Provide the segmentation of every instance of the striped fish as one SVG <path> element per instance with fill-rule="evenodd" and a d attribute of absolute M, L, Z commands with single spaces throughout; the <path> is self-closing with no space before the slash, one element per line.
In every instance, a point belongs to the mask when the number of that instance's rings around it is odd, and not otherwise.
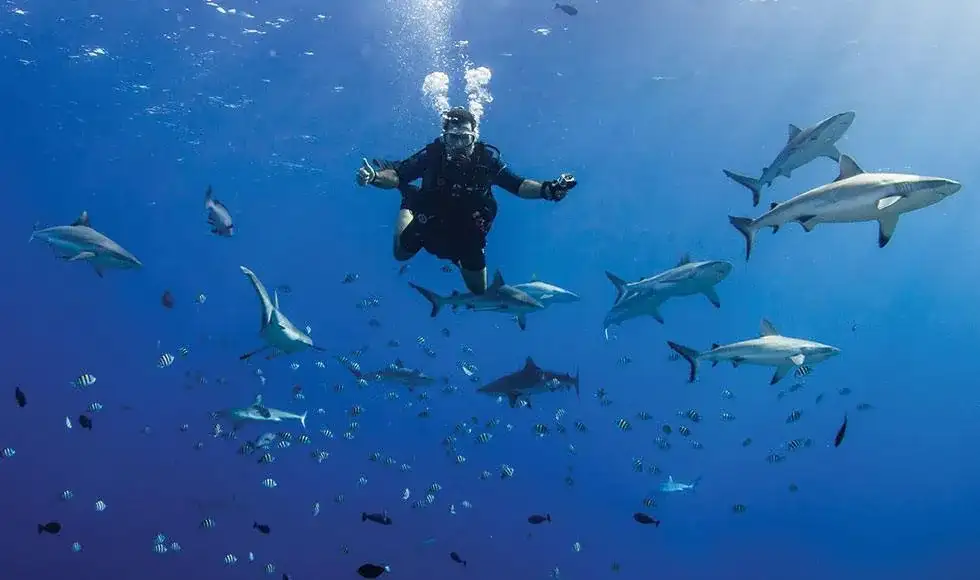
<path fill-rule="evenodd" d="M 171 366 L 174 362 L 175 358 L 172 354 L 168 353 L 163 353 L 158 359 L 157 363 L 157 367 L 161 369 L 167 368 Z"/>

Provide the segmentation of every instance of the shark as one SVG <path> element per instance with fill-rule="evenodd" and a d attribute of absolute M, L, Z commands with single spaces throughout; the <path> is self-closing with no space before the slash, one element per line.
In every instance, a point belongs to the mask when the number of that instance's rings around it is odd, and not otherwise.
<path fill-rule="evenodd" d="M 266 344 L 260 348 L 240 356 L 240 360 L 246 360 L 259 353 L 272 348 L 273 353 L 265 358 L 271 359 L 284 354 L 293 354 L 309 349 L 320 351 L 325 350 L 313 344 L 313 339 L 305 332 L 296 327 L 280 310 L 277 291 L 271 300 L 265 287 L 255 274 L 245 266 L 240 266 L 241 270 L 250 281 L 259 298 L 261 306 L 261 324 L 259 333 Z"/>
<path fill-rule="evenodd" d="M 634 282 L 628 282 L 607 270 L 606 275 L 616 288 L 617 293 L 613 306 L 604 319 L 604 329 L 607 335 L 610 327 L 641 316 L 650 316 L 663 325 L 664 320 L 659 310 L 660 305 L 671 298 L 699 294 L 704 295 L 715 308 L 720 308 L 721 301 L 714 287 L 730 274 L 733 268 L 732 264 L 726 261 L 707 261 L 693 262 L 689 255 L 684 255 L 675 267 L 650 277 Z"/>
<path fill-rule="evenodd" d="M 820 157 L 825 157 L 837 162 L 841 155 L 835 144 L 846 132 L 854 121 L 856 113 L 848 111 L 829 117 L 806 129 L 801 129 L 794 124 L 789 125 L 787 142 L 771 164 L 762 170 L 762 175 L 757 179 L 727 170 L 723 170 L 726 176 L 752 191 L 753 206 L 759 206 L 762 188 L 771 185 L 775 178 L 781 175 L 790 178 L 792 171 L 801 167 Z"/>
<path fill-rule="evenodd" d="M 364 379 L 369 381 L 388 382 L 406 386 L 410 391 L 417 387 L 422 387 L 431 385 L 435 383 L 436 379 L 426 374 L 420 370 L 407 367 L 401 359 L 396 359 L 394 362 L 381 370 L 367 373 L 362 373 L 358 371 L 352 371 L 357 379 Z"/>
<path fill-rule="evenodd" d="M 710 361 L 714 367 L 719 362 L 730 361 L 736 369 L 741 363 L 775 367 L 775 371 L 770 381 L 770 385 L 776 384 L 792 370 L 805 364 L 809 366 L 841 354 L 838 348 L 809 340 L 789 337 L 781 335 L 770 321 L 762 319 L 759 337 L 723 345 L 713 344 L 710 350 L 703 352 L 669 341 L 668 346 L 686 360 L 690 366 L 689 382 L 693 383 L 696 379 L 700 361 Z"/>
<path fill-rule="evenodd" d="M 834 181 L 802 193 L 783 203 L 774 202 L 768 211 L 756 219 L 729 216 L 729 221 L 745 238 L 745 260 L 749 259 L 757 230 L 769 227 L 775 234 L 783 224 L 797 222 L 808 233 L 821 223 L 849 223 L 877 221 L 879 226 L 878 246 L 883 249 L 893 237 L 900 215 L 933 205 L 957 193 L 962 188 L 960 183 L 950 179 L 909 174 L 866 172 L 849 155 L 841 155 L 839 176 Z"/>
<path fill-rule="evenodd" d="M 214 198 L 212 188 L 209 184 L 205 194 L 205 207 L 208 212 L 208 222 L 211 227 L 211 233 L 215 234 L 222 237 L 232 237 L 234 233 L 234 224 L 230 213 L 226 206 L 220 201 Z"/>
<path fill-rule="evenodd" d="M 87 211 L 83 211 L 71 225 L 50 227 L 41 229 L 36 226 L 30 237 L 29 242 L 39 238 L 53 248 L 58 257 L 69 262 L 82 261 L 90 264 L 99 277 L 103 277 L 104 271 L 108 269 L 142 269 L 142 263 L 131 253 L 117 243 L 100 232 L 92 228 Z"/>
<path fill-rule="evenodd" d="M 579 396 L 579 375 L 577 371 L 575 375 L 550 371 L 540 368 L 529 355 L 522 369 L 497 379 L 477 389 L 478 392 L 494 396 L 507 396 L 511 408 L 516 407 L 519 400 L 525 400 L 530 408 L 530 396 L 574 388 L 577 396 Z"/>
<path fill-rule="evenodd" d="M 431 317 L 436 317 L 443 307 L 448 305 L 454 309 L 461 307 L 471 310 L 500 312 L 515 315 L 521 331 L 526 329 L 526 314 L 544 309 L 542 302 L 534 298 L 526 292 L 506 284 L 501 273 L 498 269 L 494 275 L 492 283 L 483 294 L 461 293 L 455 291 L 449 296 L 441 296 L 432 291 L 412 283 L 408 284 L 417 291 L 432 304 Z"/>
<path fill-rule="evenodd" d="M 547 282 L 537 280 L 533 280 L 529 282 L 518 284 L 514 284 L 512 287 L 525 293 L 541 303 L 544 308 L 548 308 L 552 304 L 579 302 L 581 299 L 579 295 L 563 288 Z"/>
<path fill-rule="evenodd" d="M 668 479 L 660 484 L 659 488 L 662 493 L 679 493 L 695 491 L 702 477 L 699 477 L 689 483 L 685 483 L 674 480 L 673 476 L 668 476 Z"/>
<path fill-rule="evenodd" d="M 262 394 L 257 394 L 252 404 L 246 407 L 225 409 L 217 412 L 216 416 L 226 418 L 233 423 L 236 430 L 244 423 L 253 422 L 273 422 L 278 423 L 287 420 L 298 420 L 304 429 L 306 428 L 307 411 L 300 414 L 264 406 Z"/>

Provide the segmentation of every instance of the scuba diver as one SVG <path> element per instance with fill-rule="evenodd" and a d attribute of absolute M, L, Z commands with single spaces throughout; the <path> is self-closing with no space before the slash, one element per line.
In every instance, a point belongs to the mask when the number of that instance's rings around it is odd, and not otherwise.
<path fill-rule="evenodd" d="M 497 204 L 490 187 L 496 185 L 523 199 L 540 199 L 559 202 L 578 184 L 571 174 L 561 174 L 557 180 L 541 182 L 519 177 L 502 162 L 497 148 L 478 139 L 477 119 L 466 108 L 454 107 L 443 115 L 441 136 L 404 161 L 396 162 L 374 160 L 372 165 L 365 158 L 356 175 L 358 185 L 371 185 L 383 189 L 400 189 L 402 200 L 395 227 L 394 242 L 394 258 L 399 261 L 408 261 L 422 249 L 439 258 L 452 261 L 459 267 L 466 287 L 474 294 L 483 294 L 487 287 L 487 273 L 485 253 L 486 237 L 497 214 Z M 420 188 L 411 183 L 418 179 L 422 179 Z"/>

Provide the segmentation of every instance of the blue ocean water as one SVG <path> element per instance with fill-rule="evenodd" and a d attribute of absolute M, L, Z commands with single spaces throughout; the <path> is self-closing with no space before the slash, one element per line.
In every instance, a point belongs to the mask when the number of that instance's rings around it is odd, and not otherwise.
<path fill-rule="evenodd" d="M 0 462 L 0 578 L 332 578 L 353 578 L 364 562 L 390 565 L 392 578 L 615 578 L 976 578 L 980 476 L 970 444 L 980 435 L 973 371 L 977 319 L 973 231 L 974 179 L 976 7 L 963 1 L 929 5 L 906 0 L 581 2 L 570 17 L 546 1 L 396 0 L 346 3 L 14 0 L 0 14 L 2 241 L 4 249 L 4 388 L 26 392 L 28 405 L 3 404 L 0 443 L 17 454 Z M 403 276 L 391 256 L 391 226 L 399 202 L 395 192 L 356 187 L 352 177 L 362 157 L 404 158 L 437 135 L 437 117 L 420 88 L 429 72 L 448 74 L 451 104 L 465 104 L 464 70 L 481 66 L 493 71 L 481 134 L 521 176 L 545 180 L 571 170 L 581 183 L 560 205 L 499 194 L 500 213 L 489 239 L 488 260 L 510 283 L 539 278 L 577 292 L 583 300 L 531 315 L 526 332 L 498 313 L 442 313 L 435 320 L 408 280 L 445 294 L 462 284 L 430 256 L 419 255 Z M 761 232 L 750 262 L 726 215 L 758 216 L 766 206 L 836 178 L 837 164 L 821 158 L 765 189 L 760 208 L 721 169 L 756 175 L 784 145 L 789 122 L 804 127 L 847 109 L 858 115 L 838 147 L 866 168 L 949 177 L 965 185 L 953 198 L 902 218 L 892 243 L 879 250 L 874 223 Z M 779 397 L 797 378 L 769 387 L 770 368 L 703 365 L 697 383 L 687 384 L 687 365 L 670 360 L 667 339 L 699 348 L 756 336 L 763 316 L 784 333 L 838 346 L 843 354 L 814 368 L 801 390 Z M 729 259 L 735 271 L 718 286 L 720 310 L 698 296 L 671 300 L 661 308 L 666 324 L 632 319 L 605 340 L 601 323 L 616 294 L 603 271 L 633 280 L 667 269 L 688 251 L 696 259 Z M 258 391 L 269 405 L 309 414 L 311 448 L 294 443 L 271 467 L 235 453 L 241 443 L 265 431 L 251 426 L 235 441 L 211 437 L 212 410 L 248 405 Z M 57 261 L 41 242 L 26 243 L 33 225 L 69 224 L 86 209 L 93 225 L 141 258 L 144 268 L 96 276 L 86 264 Z M 237 356 L 260 346 L 258 302 L 238 266 L 249 266 L 269 286 L 289 285 L 281 307 L 327 351 L 244 364 Z M 485 382 L 521 367 L 528 355 L 544 368 L 581 372 L 582 392 L 540 396 L 532 409 L 512 409 L 484 395 L 458 370 L 461 359 L 475 362 Z M 375 386 L 360 390 L 334 357 L 367 346 L 359 364 L 373 370 L 399 358 L 460 388 L 452 394 Z M 209 184 L 234 213 L 237 232 L 230 240 L 212 236 L 205 222 L 202 193 Z M 667 475 L 701 482 L 695 493 L 664 496 L 655 491 Z M 798 436 L 814 441 L 775 466 L 765 456 Z M 460 466 L 440 442 L 473 416 L 481 425 L 456 434 Z M 549 424 L 560 407 L 569 432 L 538 437 L 532 426 Z M 63 425 L 96 400 L 92 432 Z M 491 418 L 501 420 L 489 445 L 475 445 L 471 437 Z M 181 544 L 180 553 L 153 553 L 158 532 Z M 393 526 L 361 523 L 360 513 L 386 510 Z M 653 444 L 665 422 L 675 427 L 669 452 Z M 411 472 L 368 460 L 375 451 L 412 466 Z M 183 345 L 191 352 L 162 370 L 156 360 Z M 344 440 L 354 404 L 364 408 L 354 439 Z M 431 506 L 411 508 L 433 482 L 442 486 Z M 663 524 L 641 527 L 630 516 L 650 511 Z M 86 391 L 69 385 L 82 372 L 99 379 Z M 850 424 L 842 446 L 831 445 L 845 412 Z M 49 519 L 64 524 L 58 536 L 35 533 Z M 531 513 L 551 513 L 553 523 L 530 527 Z M 676 415 L 696 408 L 705 419 L 692 425 Z M 166 310 L 159 298 L 169 288 L 177 304 Z M 331 452 L 322 464 L 309 457 L 312 448 Z M 497 476 L 502 463 L 515 468 L 512 479 Z M 437 354 L 430 358 L 415 342 L 420 336 Z M 369 297 L 381 298 L 376 309 L 356 307 Z M 253 521 L 272 526 L 268 536 L 253 531 Z M 302 385 L 306 400 L 293 401 L 292 386 Z"/>

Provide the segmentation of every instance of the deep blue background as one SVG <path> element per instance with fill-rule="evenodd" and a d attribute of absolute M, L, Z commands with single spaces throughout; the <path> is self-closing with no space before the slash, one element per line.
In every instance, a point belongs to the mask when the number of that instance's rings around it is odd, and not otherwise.
<path fill-rule="evenodd" d="M 426 0 L 313 5 L 295 0 L 232 5 L 257 17 L 223 14 L 205 3 L 152 1 L 7 2 L 0 18 L 0 172 L 4 323 L 3 384 L 25 390 L 30 404 L 0 410 L 0 445 L 18 452 L 0 463 L 0 578 L 254 578 L 268 560 L 297 580 L 351 577 L 364 561 L 389 563 L 396 578 L 543 578 L 557 565 L 565 579 L 610 578 L 610 563 L 620 561 L 624 578 L 976 578 L 980 477 L 973 448 L 978 435 L 975 180 L 977 9 L 971 2 L 922 3 L 905 0 L 584 2 L 573 19 L 544 2 L 458 0 L 442 11 Z M 536 276 L 581 293 L 583 302 L 532 316 L 526 333 L 492 313 L 428 318 L 428 306 L 404 284 L 408 278 L 444 293 L 460 284 L 429 257 L 418 257 L 403 278 L 390 258 L 393 193 L 354 187 L 352 176 L 361 156 L 405 157 L 434 135 L 437 120 L 419 96 L 422 77 L 436 68 L 449 69 L 454 104 L 463 102 L 460 39 L 473 63 L 493 69 L 492 94 L 482 133 L 521 174 L 544 179 L 574 170 L 582 185 L 560 206 L 503 197 L 488 256 L 512 283 Z M 776 155 L 790 122 L 804 126 L 846 109 L 858 117 L 840 147 L 866 167 L 951 177 L 965 185 L 954 199 L 902 219 L 891 245 L 879 251 L 872 223 L 760 234 L 751 264 L 741 262 L 742 242 L 725 215 L 757 215 L 747 192 L 723 178 L 722 167 L 755 174 Z M 209 410 L 248 403 L 261 385 L 237 355 L 258 345 L 256 302 L 237 266 L 247 264 L 269 285 L 289 283 L 282 308 L 333 354 L 371 344 L 361 364 L 378 368 L 396 355 L 383 345 L 397 337 L 400 357 L 437 375 L 451 374 L 461 394 L 434 393 L 428 421 L 375 388 L 358 392 L 336 362 L 319 371 L 309 355 L 263 364 L 268 404 L 303 410 L 288 399 L 291 384 L 305 385 L 309 406 L 328 411 L 310 421 L 315 443 L 333 454 L 322 466 L 294 447 L 269 470 L 235 454 L 237 444 L 208 438 Z M 685 366 L 667 361 L 666 338 L 699 347 L 753 336 L 763 315 L 784 332 L 842 347 L 843 355 L 816 368 L 805 389 L 778 401 L 766 368 L 705 368 L 699 383 L 687 386 Z M 719 286 L 721 311 L 696 296 L 664 306 L 666 325 L 632 320 L 606 344 L 599 326 L 615 294 L 602 270 L 632 279 L 668 268 L 687 250 L 696 257 L 734 260 L 735 272 Z M 485 378 L 516 370 L 529 354 L 548 369 L 582 368 L 583 396 L 542 398 L 534 411 L 511 410 L 475 393 L 456 369 L 461 344 L 471 345 Z M 142 258 L 144 270 L 95 276 L 87 265 L 58 263 L 40 243 L 26 244 L 32 224 L 68 224 L 85 208 L 95 226 Z M 468 463 L 457 467 L 438 444 L 454 425 L 473 415 L 515 425 L 484 448 L 461 442 Z M 629 517 L 668 472 L 681 479 L 704 478 L 698 494 L 660 499 L 661 528 L 639 527 Z M 705 449 L 694 452 L 678 438 L 667 454 L 655 448 L 656 424 L 691 406 L 706 416 L 694 433 Z M 834 164 L 820 159 L 764 192 L 764 203 L 789 197 L 835 177 Z M 201 198 L 208 183 L 233 210 L 240 235 L 227 241 L 207 234 Z M 530 430 L 562 406 L 592 432 L 537 439 Z M 768 450 L 802 435 L 816 444 L 775 467 L 763 461 Z M 405 486 L 419 499 L 432 481 L 445 488 L 431 509 L 414 511 L 398 499 Z M 94 399 L 106 405 L 91 433 L 62 426 Z M 150 548 L 158 531 L 181 542 L 183 553 L 158 556 Z M 389 528 L 360 523 L 358 513 L 389 508 L 396 523 Z M 612 423 L 642 409 L 657 418 L 623 434 Z M 408 474 L 367 461 L 378 449 L 414 466 Z M 156 358 L 187 343 L 193 353 L 165 371 L 155 367 Z M 341 440 L 354 402 L 366 408 L 356 440 Z M 515 467 L 514 479 L 479 481 L 477 475 L 504 462 Z M 852 416 L 847 441 L 837 450 L 828 446 L 845 410 Z M 84 371 L 99 377 L 87 393 L 73 392 L 68 382 Z M 635 455 L 662 466 L 662 477 L 632 472 Z M 529 532 L 525 517 L 550 511 L 556 522 Z M 62 520 L 62 535 L 37 537 L 36 523 Z M 383 297 L 381 309 L 365 314 L 354 305 L 371 294 Z M 186 370 L 205 372 L 210 384 L 184 389 Z M 440 352 L 429 360 L 414 343 L 421 334 Z M 179 300 L 171 312 L 158 303 L 165 287 Z M 804 419 L 791 428 L 783 421 L 792 408 L 803 408 Z M 600 387 L 616 402 L 602 409 L 591 395 Z M 250 530 L 253 519 L 274 527 L 268 538 Z M 470 562 L 465 572 L 447 558 L 453 549 Z M 576 487 L 561 482 L 568 464 L 575 465 Z M 214 531 L 197 529 L 205 514 L 219 521 Z M 716 419 L 722 407 L 738 416 L 730 425 Z M 258 485 L 269 474 L 281 484 L 271 492 Z M 345 271 L 361 274 L 357 284 L 340 285 Z M 221 562 L 230 551 L 242 561 L 232 570 Z M 339 437 L 325 442 L 317 431 L 326 425 Z M 67 505 L 57 498 L 68 487 L 77 497 Z M 877 409 L 857 414 L 859 401 Z"/>

